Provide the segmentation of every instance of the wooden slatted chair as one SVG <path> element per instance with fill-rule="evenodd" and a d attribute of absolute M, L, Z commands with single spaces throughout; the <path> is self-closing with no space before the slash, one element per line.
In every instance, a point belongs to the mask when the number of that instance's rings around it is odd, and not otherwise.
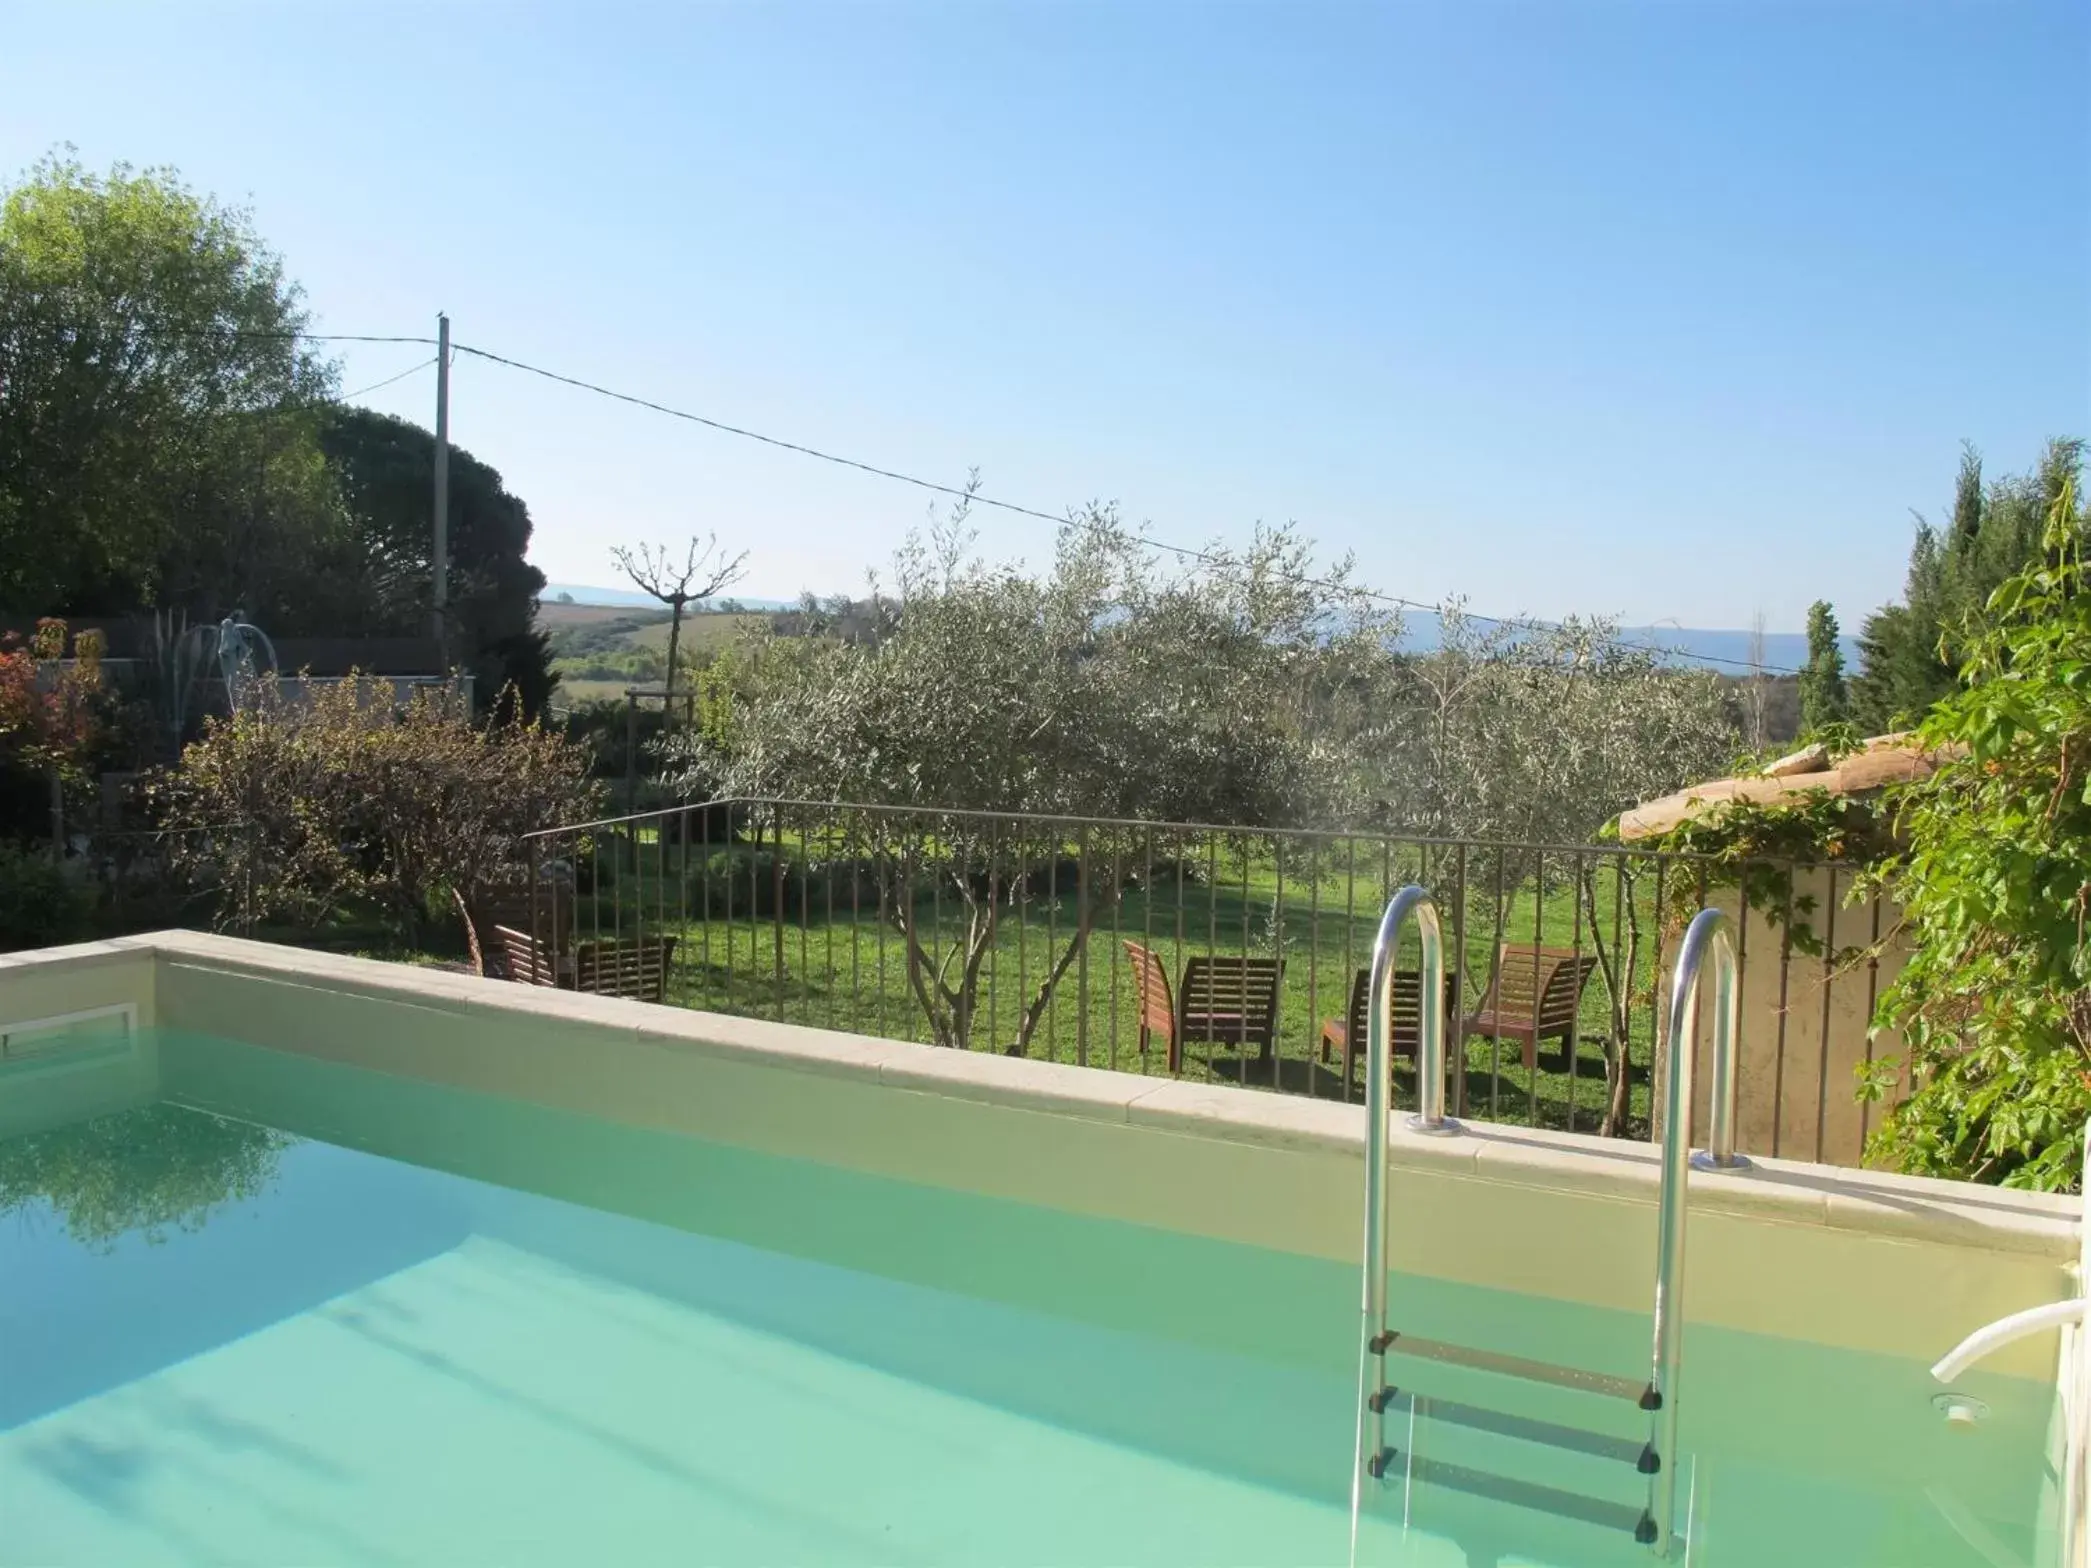
<path fill-rule="evenodd" d="M 665 999 L 666 981 L 677 938 L 671 935 L 595 940 L 576 944 L 574 956 L 575 988 L 582 991 L 658 1003 Z"/>
<path fill-rule="evenodd" d="M 597 939 L 575 943 L 570 953 L 562 954 L 522 930 L 500 925 L 495 932 L 508 976 L 519 983 L 555 987 L 658 1003 L 665 999 L 666 981 L 677 937 L 665 936 Z"/>
<path fill-rule="evenodd" d="M 1177 1045 L 1174 996 L 1168 975 L 1158 955 L 1140 942 L 1125 939 L 1122 943 L 1131 965 L 1136 993 L 1138 1048 L 1142 1055 L 1147 1054 L 1152 1036 L 1159 1034 L 1165 1045 L 1171 1071 L 1176 1070 L 1179 1060 Z"/>
<path fill-rule="evenodd" d="M 1183 1046 L 1188 1043 L 1220 1044 L 1240 1049 L 1252 1043 L 1259 1047 L 1259 1060 L 1268 1061 L 1273 1054 L 1278 1018 L 1282 960 L 1232 955 L 1194 957 L 1186 962 L 1179 988 L 1172 999 L 1166 970 L 1159 956 L 1141 944 L 1127 939 L 1122 943 L 1132 963 L 1138 1002 L 1139 1047 L 1144 1054 L 1156 1032 L 1164 1036 L 1171 1073 L 1181 1069 Z"/>
<path fill-rule="evenodd" d="M 1320 1060 L 1330 1062 L 1333 1050 L 1342 1052 L 1345 1082 L 1351 1077 L 1355 1058 L 1365 1049 L 1371 971 L 1366 967 L 1355 973 L 1345 1018 L 1322 1020 L 1320 1032 Z M 1414 1055 L 1420 1045 L 1421 1027 L 1422 972 L 1396 969 L 1391 976 L 1392 1027 L 1389 1042 L 1391 1055 Z M 1458 1017 L 1458 976 L 1450 971 L 1444 977 L 1445 991 L 1444 1016 L 1449 1037 Z"/>
<path fill-rule="evenodd" d="M 496 935 L 498 928 L 532 932 L 555 952 L 566 949 L 571 932 L 573 895 L 569 885 L 548 880 L 540 882 L 534 893 L 527 880 L 483 884 L 468 895 L 452 892 L 463 921 L 473 973 L 492 978 L 515 978 L 506 972 L 503 944 Z"/>
<path fill-rule="evenodd" d="M 1526 1069 L 1536 1069 L 1538 1041 L 1549 1038 L 1566 1044 L 1575 1031 L 1583 990 L 1597 966 L 1597 955 L 1568 948 L 1506 943 L 1500 946 L 1495 969 L 1479 1010 L 1460 1021 L 1461 1039 L 1478 1037 L 1519 1042 Z"/>

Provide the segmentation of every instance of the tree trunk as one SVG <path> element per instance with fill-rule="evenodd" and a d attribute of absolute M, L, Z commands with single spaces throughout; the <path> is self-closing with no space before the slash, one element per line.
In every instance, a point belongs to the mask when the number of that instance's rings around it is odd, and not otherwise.
<path fill-rule="evenodd" d="M 1026 1056 L 1030 1041 L 1043 1018 L 1059 983 L 1084 948 L 1093 925 L 1098 901 L 1092 899 L 1080 909 L 1074 934 L 1054 965 L 1043 979 L 1023 1015 L 1018 1038 L 1006 1053 L 1013 1056 Z"/>
<path fill-rule="evenodd" d="M 663 732 L 672 726 L 672 714 L 679 641 L 680 622 L 683 616 L 686 601 L 678 598 L 671 601 L 671 629 L 668 647 L 664 697 Z"/>
<path fill-rule="evenodd" d="M 1635 885 L 1629 876 L 1618 878 L 1618 895 L 1624 902 L 1624 934 L 1620 944 L 1608 947 L 1597 914 L 1596 875 L 1587 863 L 1581 870 L 1584 891 L 1583 906 L 1588 913 L 1594 953 L 1607 994 L 1609 1025 L 1605 1054 L 1607 1080 L 1606 1106 L 1599 1130 L 1600 1136 L 1620 1136 L 1630 1112 L 1630 1056 L 1628 1045 L 1633 979 L 1637 966 L 1641 932 L 1638 908 L 1634 901 Z"/>

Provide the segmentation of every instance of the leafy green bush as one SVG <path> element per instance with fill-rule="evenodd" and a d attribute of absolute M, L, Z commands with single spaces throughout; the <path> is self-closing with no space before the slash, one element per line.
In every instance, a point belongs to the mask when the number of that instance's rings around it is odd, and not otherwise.
<path fill-rule="evenodd" d="M 515 878 L 527 833 L 589 819 L 601 793 L 586 777 L 586 753 L 536 723 L 473 724 L 440 694 L 423 689 L 402 706 L 382 684 L 313 685 L 299 700 L 277 699 L 209 724 L 158 788 L 166 826 L 187 831 L 175 841 L 194 872 L 204 871 L 238 894 L 221 914 L 225 920 L 286 919 L 311 928 L 343 910 L 373 910 L 393 919 L 411 938 L 444 896 Z"/>
<path fill-rule="evenodd" d="M 1937 704 L 1919 732 L 1922 742 L 1953 759 L 1899 796 L 1896 824 L 1908 846 L 1875 874 L 1903 903 L 1914 956 L 1882 1000 L 1876 1022 L 1903 1031 L 1914 1093 L 1889 1113 L 1871 1148 L 1876 1157 L 1913 1172 L 2059 1191 L 2077 1184 L 2082 1127 L 2091 1108 L 2091 952 L 2085 936 L 2091 905 L 2091 577 L 2082 558 L 2086 531 L 2070 480 L 2051 508 L 2041 557 L 1994 590 L 1969 652 L 1962 690 Z M 1867 1081 L 1868 1091 L 1882 1095 L 1898 1069 L 1890 1066 Z"/>
<path fill-rule="evenodd" d="M 0 951 L 46 946 L 79 939 L 87 933 L 91 910 L 89 898 L 47 851 L 0 843 Z"/>

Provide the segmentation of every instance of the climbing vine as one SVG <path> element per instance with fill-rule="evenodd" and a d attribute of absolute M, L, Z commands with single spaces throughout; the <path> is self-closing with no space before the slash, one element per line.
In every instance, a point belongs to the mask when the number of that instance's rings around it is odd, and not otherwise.
<path fill-rule="evenodd" d="M 1697 858 L 1707 869 L 1707 886 L 1738 888 L 1745 907 L 1786 930 L 1788 942 L 1799 952 L 1845 964 L 1864 950 L 1845 945 L 1830 953 L 1825 936 L 1816 929 L 1821 900 L 1798 880 L 1795 873 L 1819 866 L 1849 867 L 1862 872 L 1893 852 L 1891 823 L 1878 800 L 1811 789 L 1764 803 L 1737 799 L 1719 803 L 1677 825 L 1655 842 L 1656 848 Z M 1681 927 L 1697 909 L 1701 891 L 1696 879 L 1678 878 L 1665 892 L 1663 915 L 1666 930 Z"/>

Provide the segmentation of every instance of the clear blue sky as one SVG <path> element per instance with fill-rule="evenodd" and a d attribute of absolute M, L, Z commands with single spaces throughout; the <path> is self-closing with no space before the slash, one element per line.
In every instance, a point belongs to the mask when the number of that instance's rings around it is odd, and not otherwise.
<path fill-rule="evenodd" d="M 1798 629 L 1810 599 L 1829 596 L 1849 623 L 1899 590 L 1913 510 L 1942 508 L 1963 438 L 2001 469 L 2027 466 L 2048 434 L 2091 432 L 2091 4 L 1584 0 L 1356 7 L 1045 3 L 810 6 L 234 5 L 124 9 L 0 2 L 0 171 L 70 140 L 88 163 L 172 163 L 199 187 L 249 203 L 326 327 L 347 332 L 427 331 L 446 308 L 460 340 L 885 465 L 954 481 L 978 465 L 989 491 L 1050 509 L 1107 497 L 1169 539 L 1244 538 L 1257 519 L 1295 519 L 1382 588 L 1424 599 L 1461 591 L 1482 611 L 1617 611 L 1632 621 Z M 539 564 L 556 580 L 611 582 L 610 544 L 713 527 L 751 551 L 750 594 L 853 589 L 922 514 L 924 497 L 466 360 L 455 371 L 453 434 L 531 503 Z M 1039 559 L 1049 528 L 984 513 L 988 550 Z M 407 367 L 426 351 L 374 347 L 345 354 L 346 390 Z M 373 405 L 428 419 L 432 369 L 371 396 Z"/>

